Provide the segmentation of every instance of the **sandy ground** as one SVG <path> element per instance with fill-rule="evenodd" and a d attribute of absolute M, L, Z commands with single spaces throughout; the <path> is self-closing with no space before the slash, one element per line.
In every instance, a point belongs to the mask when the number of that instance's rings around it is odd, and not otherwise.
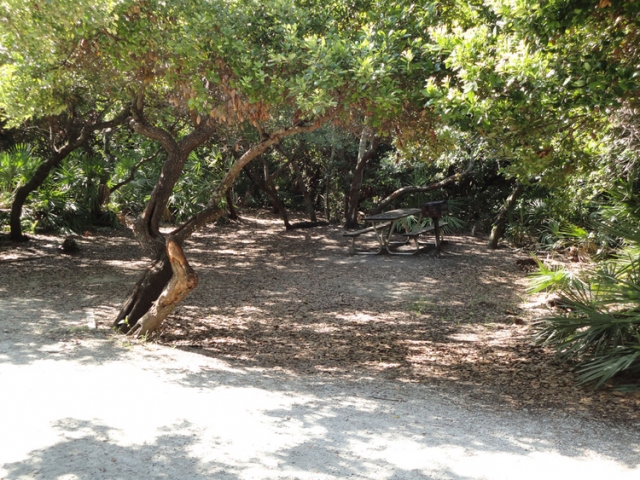
<path fill-rule="evenodd" d="M 0 426 L 0 479 L 132 479 L 136 478 L 307 479 L 365 478 L 370 479 L 596 479 L 637 480 L 640 476 L 638 428 L 613 427 L 571 416 L 553 418 L 521 412 L 493 412 L 463 404 L 439 390 L 428 386 L 376 380 L 347 381 L 339 379 L 292 376 L 234 367 L 213 358 L 154 345 L 131 345 L 97 335 L 60 348 L 53 342 L 42 341 L 42 334 L 16 339 L 5 327 L 17 320 L 42 325 L 38 319 L 7 318 L 5 314 L 16 306 L 3 301 L 0 382 L 2 386 Z M 87 319 L 66 317 L 64 324 L 82 326 Z"/>
<path fill-rule="evenodd" d="M 295 329 L 295 318 L 309 318 L 314 309 L 294 312 L 290 320 L 269 307 L 269 297 L 290 288 L 253 279 L 259 288 L 246 287 L 244 347 L 238 351 L 225 347 L 217 351 L 200 336 L 173 338 L 179 325 L 190 318 L 196 331 L 208 328 L 214 319 L 225 324 L 216 338 L 228 344 L 239 343 L 238 326 L 230 323 L 237 315 L 220 301 L 205 302 L 205 287 L 171 321 L 159 341 L 179 347 L 135 342 L 109 333 L 108 320 L 145 263 L 129 252 L 130 238 L 87 238 L 81 258 L 56 257 L 53 239 L 41 238 L 31 251 L 2 251 L 5 261 L 0 267 L 0 479 L 191 478 L 252 479 L 272 478 L 327 479 L 356 478 L 381 479 L 640 479 L 640 422 L 632 410 L 621 408 L 612 420 L 551 402 L 535 409 L 499 382 L 484 389 L 458 374 L 458 385 L 439 370 L 414 361 L 414 366 L 380 362 L 374 368 L 359 349 L 344 355 L 351 372 L 339 371 L 321 355 L 301 354 L 285 363 L 276 349 L 252 350 L 252 333 L 267 315 L 277 319 L 282 330 Z M 415 290 L 408 281 L 400 289 L 390 276 L 364 276 L 371 281 L 359 283 L 353 312 L 337 301 L 325 305 L 322 315 L 335 306 L 361 322 L 376 312 L 388 322 L 391 311 L 397 320 L 424 321 L 437 307 L 425 307 L 418 297 L 403 300 L 412 307 L 403 311 L 395 301 Z M 293 257 L 298 242 L 320 245 L 324 237 L 330 247 L 307 261 L 333 263 L 344 266 L 324 273 L 329 278 L 337 278 L 339 269 L 368 264 L 376 270 L 397 259 L 410 272 L 413 258 L 349 257 L 336 231 L 298 233 L 277 239 Z M 518 337 L 519 327 L 498 328 L 481 323 L 492 339 L 505 337 L 505 330 Z M 462 329 L 447 333 L 465 343 L 483 335 L 479 330 Z M 423 270 L 441 260 L 426 255 L 415 263 L 433 279 L 439 270 Z M 383 304 L 391 304 L 388 311 L 372 301 L 388 281 Z M 332 339 L 334 349 L 363 332 L 352 329 L 349 337 Z M 610 401 L 612 411 L 619 406 L 614 397 L 597 397 L 591 403 Z M 195 251 L 210 243 L 205 234 L 190 247 Z M 263 346 L 277 343 L 272 331 L 265 330 Z M 229 245 L 209 247 L 216 256 L 225 251 L 232 257 Z M 196 268 L 206 283 L 206 264 L 200 256 Z M 129 246 L 101 257 L 107 241 L 110 247 Z M 403 336 L 389 340 L 392 352 L 405 340 Z M 307 333 L 302 342 L 307 350 L 315 332 Z M 481 302 L 501 303 L 488 292 Z M 225 264 L 220 262 L 210 273 L 219 275 Z M 248 314 L 258 301 L 263 313 Z M 491 271 L 492 261 L 488 256 L 483 271 Z M 357 302 L 368 302 L 365 316 Z M 23 260 L 31 254 L 49 258 Z M 331 331 L 323 315 L 321 328 Z M 315 328 L 311 318 L 305 325 L 307 330 Z M 247 241 L 258 241 L 254 231 Z M 301 289 L 306 280 L 294 282 Z M 515 401 L 505 401 L 507 392 Z"/>

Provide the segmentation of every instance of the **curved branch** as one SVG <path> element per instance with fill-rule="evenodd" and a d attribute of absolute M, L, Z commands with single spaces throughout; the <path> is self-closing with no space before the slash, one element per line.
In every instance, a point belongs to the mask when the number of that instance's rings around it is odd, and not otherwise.
<path fill-rule="evenodd" d="M 448 187 L 453 184 L 459 182 L 468 176 L 473 172 L 474 162 L 472 159 L 465 171 L 450 176 L 438 182 L 435 182 L 425 186 L 409 186 L 398 189 L 374 206 L 370 213 L 371 215 L 379 213 L 387 207 L 394 201 L 405 196 L 405 195 L 413 193 L 421 193 Z"/>
<path fill-rule="evenodd" d="M 109 190 L 109 194 L 113 193 L 122 187 L 133 181 L 137 172 L 142 165 L 156 158 L 162 150 L 158 149 L 152 156 L 146 157 L 141 160 L 135 165 L 132 167 L 129 175 L 126 179 L 120 182 L 115 185 Z"/>
<path fill-rule="evenodd" d="M 137 113 L 132 117 L 131 124 L 134 131 L 150 139 L 158 141 L 166 151 L 177 155 L 180 151 L 178 144 L 170 133 L 163 129 L 147 123 L 143 116 Z"/>
<path fill-rule="evenodd" d="M 226 213 L 224 209 L 218 206 L 221 200 L 236 178 L 247 164 L 258 156 L 266 151 L 269 147 L 278 143 L 284 138 L 295 134 L 314 131 L 330 120 L 336 112 L 332 112 L 319 118 L 312 125 L 300 125 L 284 129 L 274 133 L 249 149 L 238 159 L 234 163 L 230 168 L 222 181 L 213 194 L 209 202 L 208 207 L 192 217 L 181 226 L 172 232 L 171 235 L 178 243 L 182 243 L 195 231 L 207 223 L 214 221 Z"/>

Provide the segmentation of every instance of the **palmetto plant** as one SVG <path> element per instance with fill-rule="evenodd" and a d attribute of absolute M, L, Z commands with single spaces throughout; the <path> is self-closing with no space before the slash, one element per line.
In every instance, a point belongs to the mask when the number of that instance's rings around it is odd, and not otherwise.
<path fill-rule="evenodd" d="M 455 215 L 458 213 L 459 206 L 459 202 L 455 200 L 448 200 L 447 203 L 450 214 L 442 218 L 439 222 L 447 222 L 447 225 L 442 227 L 442 231 L 446 234 L 461 230 L 466 227 L 467 222 Z M 419 221 L 419 216 L 410 216 L 405 219 L 410 230 L 416 230 L 423 227 L 433 225 L 433 221 L 430 217 L 423 218 Z M 400 222 L 396 227 L 399 233 L 404 232 L 404 227 Z"/>
<path fill-rule="evenodd" d="M 560 302 L 566 313 L 542 318 L 535 326 L 535 337 L 538 343 L 554 347 L 562 357 L 579 361 L 579 380 L 583 383 L 593 383 L 597 389 L 615 376 L 622 374 L 630 377 L 632 383 L 623 388 L 640 389 L 640 214 L 638 198 L 623 194 L 619 191 L 613 193 L 615 215 L 611 216 L 611 208 L 604 209 L 599 229 L 608 235 L 622 239 L 623 246 L 615 257 L 599 262 L 579 280 L 567 281 L 566 277 L 559 276 L 555 286 L 560 295 Z"/>
<path fill-rule="evenodd" d="M 15 190 L 27 181 L 41 162 L 40 158 L 34 155 L 32 147 L 26 144 L 16 144 L 8 150 L 0 153 L 0 205 L 8 206 L 11 202 L 11 196 Z"/>

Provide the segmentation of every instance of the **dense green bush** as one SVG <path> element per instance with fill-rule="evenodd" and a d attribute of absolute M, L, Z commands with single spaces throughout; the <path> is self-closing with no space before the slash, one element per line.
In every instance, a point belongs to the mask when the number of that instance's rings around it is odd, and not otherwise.
<path fill-rule="evenodd" d="M 552 346 L 562 357 L 578 362 L 579 380 L 584 383 L 593 383 L 597 388 L 614 377 L 623 376 L 630 382 L 621 388 L 640 389 L 640 195 L 633 191 L 632 185 L 625 185 L 611 193 L 611 205 L 602 209 L 598 229 L 607 236 L 620 239 L 621 247 L 612 257 L 596 262 L 592 268 L 584 270 L 581 276 L 575 277 L 558 270 L 543 271 L 534 276 L 538 287 L 554 287 L 560 293 L 560 305 L 566 312 L 541 319 L 536 325 L 536 341 L 542 344 Z"/>

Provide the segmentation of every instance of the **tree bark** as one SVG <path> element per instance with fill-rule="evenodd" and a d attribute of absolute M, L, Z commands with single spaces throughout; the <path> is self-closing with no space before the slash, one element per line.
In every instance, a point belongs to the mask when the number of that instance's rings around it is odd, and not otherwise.
<path fill-rule="evenodd" d="M 517 182 L 515 187 L 502 207 L 499 213 L 495 223 L 492 229 L 488 243 L 488 248 L 493 249 L 497 249 L 499 240 L 501 239 L 504 233 L 509 213 L 513 208 L 517 200 L 524 190 L 524 186 L 521 182 Z"/>
<path fill-rule="evenodd" d="M 177 143 L 167 131 L 147 124 L 139 113 L 134 120 L 134 129 L 145 136 L 158 140 L 167 152 L 162 174 L 157 183 L 150 200 L 135 228 L 140 242 L 149 251 L 155 254 L 153 264 L 136 284 L 113 324 L 114 328 L 124 333 L 135 335 L 146 335 L 156 330 L 174 309 L 197 285 L 197 275 L 189 265 L 182 249 L 185 240 L 200 227 L 221 217 L 225 212 L 220 203 L 238 175 L 247 164 L 286 136 L 316 130 L 331 117 L 322 117 L 310 126 L 298 126 L 282 130 L 262 139 L 260 143 L 252 147 L 234 162 L 214 192 L 207 207 L 192 217 L 168 235 L 166 241 L 159 231 L 159 222 L 172 190 L 180 175 L 182 167 L 190 152 L 210 137 L 212 126 L 200 126 L 189 135 Z"/>
<path fill-rule="evenodd" d="M 355 170 L 352 179 L 350 190 L 348 195 L 345 216 L 345 229 L 354 229 L 359 227 L 357 219 L 360 195 L 360 190 L 363 182 L 364 170 L 367 163 L 375 154 L 377 147 L 377 139 L 373 140 L 368 150 L 365 149 L 368 135 L 364 130 L 361 137 L 359 152 Z"/>
<path fill-rule="evenodd" d="M 198 284 L 198 277 L 188 262 L 180 245 L 175 241 L 170 239 L 167 243 L 166 254 L 166 259 L 163 263 L 166 275 L 166 265 L 170 265 L 170 279 L 157 298 L 135 325 L 128 330 L 128 335 L 142 336 L 152 332 L 158 328 L 174 309 L 176 305 L 186 297 Z"/>
<path fill-rule="evenodd" d="M 169 282 L 173 273 L 170 261 L 167 255 L 163 255 L 152 263 L 141 278 L 134 286 L 128 298 L 122 307 L 113 324 L 114 328 L 123 333 L 127 333 L 136 326 L 137 321 L 145 315 L 151 308 L 154 302 L 158 299 L 164 288 Z"/>

